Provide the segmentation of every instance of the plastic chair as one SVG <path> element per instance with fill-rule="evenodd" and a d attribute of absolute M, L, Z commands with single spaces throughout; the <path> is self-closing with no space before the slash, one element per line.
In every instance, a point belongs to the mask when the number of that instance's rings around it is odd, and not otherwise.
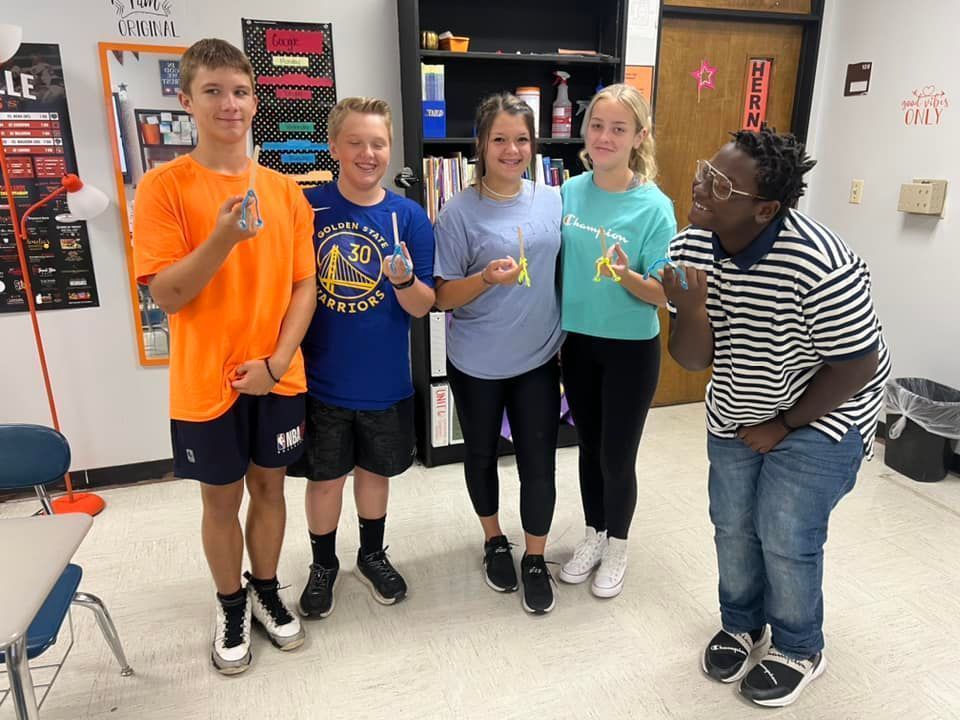
<path fill-rule="evenodd" d="M 0 424 L 0 490 L 34 488 L 47 514 L 53 514 L 53 508 L 45 486 L 62 478 L 69 468 L 71 455 L 69 446 L 63 435 L 53 429 L 41 426 Z M 66 568 L 29 627 L 27 634 L 27 659 L 31 660 L 38 657 L 55 644 L 72 605 L 79 605 L 92 610 L 109 647 L 120 665 L 122 677 L 134 674 L 127 660 L 115 626 L 104 604 L 97 596 L 78 590 L 82 575 L 81 567 L 71 563 Z M 58 662 L 41 667 L 56 669 L 50 682 L 37 687 L 46 687 L 38 705 L 42 705 L 73 645 L 73 631 L 71 618 L 69 644 Z M 0 690 L 0 705 L 10 691 Z M 5 654 L 0 652 L 0 662 L 6 662 Z"/>

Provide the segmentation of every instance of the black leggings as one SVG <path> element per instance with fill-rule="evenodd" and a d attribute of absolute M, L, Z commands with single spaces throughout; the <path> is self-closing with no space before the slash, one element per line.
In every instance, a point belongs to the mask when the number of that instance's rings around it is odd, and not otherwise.
<path fill-rule="evenodd" d="M 499 484 L 497 466 L 497 449 L 505 409 L 510 424 L 521 486 L 520 513 L 524 532 L 534 536 L 546 536 L 549 531 L 556 501 L 555 468 L 556 445 L 560 411 L 559 368 L 556 358 L 552 358 L 546 364 L 515 377 L 496 380 L 480 379 L 465 374 L 447 362 L 448 376 L 463 433 L 466 453 L 464 463 L 468 491 L 477 515 L 483 517 L 496 515 L 499 505 Z"/>
<path fill-rule="evenodd" d="M 647 340 L 618 340 L 568 333 L 561 355 L 565 391 L 578 434 L 580 486 L 586 524 L 599 531 L 606 530 L 611 537 L 626 539 L 637 502 L 636 457 L 646 417 L 657 386 L 660 361 L 660 337 Z"/>

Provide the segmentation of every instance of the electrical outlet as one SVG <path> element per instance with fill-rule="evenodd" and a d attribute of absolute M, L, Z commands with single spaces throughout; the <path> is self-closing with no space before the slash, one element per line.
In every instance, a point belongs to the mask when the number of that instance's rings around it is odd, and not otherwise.
<path fill-rule="evenodd" d="M 914 214 L 931 215 L 943 217 L 947 186 L 947 180 L 925 179 L 916 179 L 911 183 L 901 185 L 898 207 L 898 211 Z"/>
<path fill-rule="evenodd" d="M 851 181 L 849 200 L 849 204 L 861 204 L 862 199 L 864 180 L 855 179 Z"/>

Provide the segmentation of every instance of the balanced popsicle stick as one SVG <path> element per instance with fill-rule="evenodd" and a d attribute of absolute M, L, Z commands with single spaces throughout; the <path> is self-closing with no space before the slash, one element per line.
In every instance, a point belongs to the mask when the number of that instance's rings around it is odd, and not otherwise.
<path fill-rule="evenodd" d="M 521 271 L 518 277 L 518 284 L 521 285 L 531 286 L 531 281 L 528 269 L 528 261 L 525 254 L 523 234 L 521 229 L 518 225 L 517 232 L 518 230 L 519 246 L 520 250 L 519 257 L 519 263 Z"/>
<path fill-rule="evenodd" d="M 398 221 L 396 212 L 391 212 L 394 241 L 394 249 L 391 261 L 391 265 L 394 272 L 398 272 L 398 263 L 403 267 L 404 271 L 408 273 L 412 271 L 412 266 L 404 254 L 401 245 L 398 227 Z"/>
<path fill-rule="evenodd" d="M 239 224 L 242 230 L 246 230 L 259 229 L 263 227 L 263 220 L 259 208 L 259 202 L 254 187 L 255 177 L 260 151 L 260 146 L 256 145 L 251 160 L 248 187 L 247 191 L 242 202 L 241 217 Z"/>
<path fill-rule="evenodd" d="M 257 144 L 254 148 L 251 160 L 249 179 L 249 190 L 254 190 L 254 182 L 261 148 Z"/>
<path fill-rule="evenodd" d="M 609 270 L 610 276 L 615 282 L 620 283 L 621 279 L 612 268 L 611 260 L 608 256 L 608 250 L 606 240 L 606 230 L 601 226 L 598 233 L 601 246 L 601 255 L 596 262 L 596 273 L 594 278 L 594 282 L 600 282 L 603 276 L 601 271 L 604 266 Z"/>

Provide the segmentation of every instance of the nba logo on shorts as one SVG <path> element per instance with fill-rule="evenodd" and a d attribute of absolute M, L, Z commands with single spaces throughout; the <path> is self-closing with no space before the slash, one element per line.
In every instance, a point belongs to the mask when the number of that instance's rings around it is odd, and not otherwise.
<path fill-rule="evenodd" d="M 276 437 L 277 443 L 277 454 L 280 455 L 287 451 L 291 451 L 302 443 L 303 439 L 303 433 L 304 425 L 295 427 L 288 431 L 282 433 L 278 433 Z"/>
<path fill-rule="evenodd" d="M 189 448 L 185 450 L 186 457 L 189 463 L 196 463 L 195 455 L 193 450 Z"/>

